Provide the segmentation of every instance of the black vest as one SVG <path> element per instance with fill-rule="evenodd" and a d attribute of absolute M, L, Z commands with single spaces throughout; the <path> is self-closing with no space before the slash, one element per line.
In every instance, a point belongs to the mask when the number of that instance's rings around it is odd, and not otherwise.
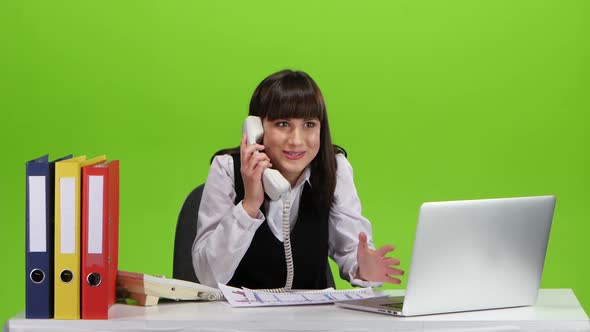
<path fill-rule="evenodd" d="M 317 205 L 317 195 L 308 183 L 306 183 L 301 197 L 297 222 L 290 235 L 294 265 L 294 272 L 293 289 L 322 289 L 327 287 L 326 275 L 328 254 L 328 224 L 329 212 Z M 236 287 L 245 287 L 253 289 L 284 287 L 286 282 L 286 264 L 283 243 L 276 238 L 265 221 L 257 230 L 247 251 L 241 261 L 228 285 Z M 244 197 L 244 190 L 240 167 L 240 156 L 232 155 L 234 163 L 234 172 L 236 196 L 235 203 L 239 203 Z M 265 215 L 264 203 L 260 210 Z"/>

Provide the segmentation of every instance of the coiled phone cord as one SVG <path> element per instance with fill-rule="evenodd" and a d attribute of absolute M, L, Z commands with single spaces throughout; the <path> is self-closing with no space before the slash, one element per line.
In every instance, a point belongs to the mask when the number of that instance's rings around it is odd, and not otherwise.
<path fill-rule="evenodd" d="M 216 293 L 210 292 L 203 292 L 200 297 L 204 300 L 213 301 L 224 300 L 225 298 L 222 292 L 214 292 Z"/>
<path fill-rule="evenodd" d="M 285 255 L 287 271 L 286 284 L 284 288 L 287 291 L 291 291 L 294 277 L 294 265 L 293 261 L 291 245 L 290 236 L 290 224 L 289 220 L 290 208 L 291 202 L 285 197 L 283 200 L 284 205 L 283 208 L 283 243 Z"/>
<path fill-rule="evenodd" d="M 290 200 L 284 195 L 282 198 L 283 204 L 282 223 L 283 243 L 286 263 L 287 273 L 286 282 L 285 286 L 281 288 L 269 289 L 258 289 L 258 291 L 276 293 L 282 292 L 286 292 L 291 291 L 294 277 L 294 267 L 290 237 L 290 224 L 289 219 L 291 204 Z"/>

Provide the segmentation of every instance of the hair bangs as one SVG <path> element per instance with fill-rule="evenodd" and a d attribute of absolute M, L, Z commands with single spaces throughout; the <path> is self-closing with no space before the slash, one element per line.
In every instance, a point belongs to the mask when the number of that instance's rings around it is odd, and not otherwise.
<path fill-rule="evenodd" d="M 325 107 L 311 87 L 305 90 L 299 90 L 295 89 L 291 90 L 287 89 L 280 89 L 273 98 L 269 99 L 268 110 L 265 115 L 269 120 L 294 118 L 313 119 L 318 119 L 323 122 Z"/>
<path fill-rule="evenodd" d="M 256 115 L 270 120 L 296 118 L 313 119 L 319 119 L 319 121 L 323 121 L 325 117 L 325 105 L 320 90 L 310 77 L 304 73 L 295 71 L 285 71 L 275 74 L 274 79 L 263 82 L 260 87 L 258 98 L 251 106 L 251 115 Z"/>

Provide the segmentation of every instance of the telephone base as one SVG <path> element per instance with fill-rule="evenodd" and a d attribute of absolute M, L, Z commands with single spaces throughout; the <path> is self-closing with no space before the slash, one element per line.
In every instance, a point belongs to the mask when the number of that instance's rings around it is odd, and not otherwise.
<path fill-rule="evenodd" d="M 135 273 L 123 271 L 118 271 L 117 278 L 117 298 L 126 299 L 130 299 L 143 306 L 150 306 L 157 305 L 160 298 L 176 300 L 202 300 L 206 301 L 219 300 L 224 299 L 220 290 L 195 283 L 182 280 L 172 279 L 161 276 L 154 276 L 141 273 Z"/>
<path fill-rule="evenodd" d="M 146 294 L 138 293 L 129 293 L 129 298 L 134 301 L 136 301 L 139 305 L 144 306 L 153 306 L 158 304 L 160 297 Z"/>

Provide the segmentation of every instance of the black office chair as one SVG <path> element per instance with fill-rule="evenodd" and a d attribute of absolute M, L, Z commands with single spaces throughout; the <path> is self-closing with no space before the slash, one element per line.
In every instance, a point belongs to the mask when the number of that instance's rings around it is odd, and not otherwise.
<path fill-rule="evenodd" d="M 204 185 L 203 183 L 191 191 L 184 202 L 178 217 L 175 234 L 173 269 L 173 278 L 194 282 L 199 282 L 194 270 L 192 262 L 192 246 L 197 233 L 196 231 L 198 212 L 203 191 Z"/>
<path fill-rule="evenodd" d="M 175 234 L 174 254 L 173 265 L 173 278 L 194 282 L 199 282 L 194 270 L 192 262 L 192 247 L 196 234 L 196 228 L 199 208 L 204 186 L 203 183 L 191 191 L 184 202 L 178 217 Z M 328 287 L 335 287 L 334 279 L 329 265 L 327 265 L 326 275 Z"/>

